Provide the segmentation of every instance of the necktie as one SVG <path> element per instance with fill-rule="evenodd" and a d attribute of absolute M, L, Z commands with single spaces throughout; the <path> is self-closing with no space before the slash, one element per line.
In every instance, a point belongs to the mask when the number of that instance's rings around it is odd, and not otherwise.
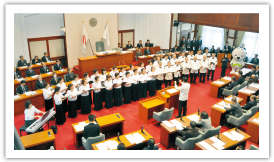
<path fill-rule="evenodd" d="M 22 86 L 23 93 L 25 93 L 26 92 L 24 86 Z"/>
<path fill-rule="evenodd" d="M 15 77 L 15 79 L 17 79 L 17 75 L 15 71 L 14 73 Z"/>
<path fill-rule="evenodd" d="M 55 76 L 55 80 L 57 84 L 57 80 Z"/>

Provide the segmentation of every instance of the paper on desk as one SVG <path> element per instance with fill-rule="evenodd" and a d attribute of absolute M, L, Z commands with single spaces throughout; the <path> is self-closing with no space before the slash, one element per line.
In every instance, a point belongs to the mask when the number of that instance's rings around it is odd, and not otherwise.
<path fill-rule="evenodd" d="M 213 146 L 219 150 L 223 150 L 224 149 L 223 145 L 221 145 L 217 143 L 213 143 L 212 146 Z"/>
<path fill-rule="evenodd" d="M 214 136 L 210 138 L 213 142 L 217 144 L 222 146 L 226 144 L 217 138 L 217 137 Z"/>
<path fill-rule="evenodd" d="M 255 83 L 257 84 L 252 83 L 248 85 L 251 87 L 258 88 L 259 88 L 259 84 Z"/>
<path fill-rule="evenodd" d="M 133 138 L 134 137 L 136 144 L 142 143 L 145 139 L 141 134 L 137 132 L 137 133 L 132 134 Z"/>
<path fill-rule="evenodd" d="M 174 87 L 174 89 L 170 89 L 166 90 L 167 92 L 172 93 L 178 92 L 178 89 L 177 91 Z"/>
<path fill-rule="evenodd" d="M 259 123 L 259 118 L 257 119 L 253 119 L 254 122 Z"/>
<path fill-rule="evenodd" d="M 231 78 L 229 77 L 223 77 L 222 79 L 231 81 Z"/>
<path fill-rule="evenodd" d="M 25 95 L 29 96 L 30 95 L 33 93 L 30 91 L 29 92 L 25 92 Z"/>
<path fill-rule="evenodd" d="M 26 66 L 22 66 L 19 68 L 29 68 Z"/>
<path fill-rule="evenodd" d="M 118 143 L 116 141 L 112 140 L 109 140 L 103 143 L 106 144 L 109 149 L 112 150 L 117 149 Z"/>
<path fill-rule="evenodd" d="M 234 136 L 238 141 L 240 141 L 244 139 L 244 136 L 237 132 L 233 130 L 234 131 L 230 131 L 230 135 L 231 133 L 233 137 Z"/>
<path fill-rule="evenodd" d="M 125 136 L 127 139 L 131 144 L 135 144 L 136 143 L 134 135 L 133 137 L 132 134 L 130 134 Z"/>
<path fill-rule="evenodd" d="M 224 110 L 226 110 L 223 108 L 225 107 L 217 104 L 216 104 L 213 106 Z"/>
<path fill-rule="evenodd" d="M 53 73 L 51 72 L 46 73 L 49 74 L 49 75 Z"/>
<path fill-rule="evenodd" d="M 205 149 L 210 150 L 217 150 L 215 148 L 210 145 L 206 142 L 205 141 L 202 141 L 198 143 L 203 146 Z"/>
<path fill-rule="evenodd" d="M 37 78 L 38 75 L 33 75 L 35 76 L 30 76 L 33 78 Z"/>
<path fill-rule="evenodd" d="M 100 143 L 95 146 L 100 150 L 108 150 L 109 149 L 107 145 L 104 143 Z"/>
<path fill-rule="evenodd" d="M 17 95 L 15 97 L 14 95 L 14 100 L 16 100 L 21 97 Z"/>
<path fill-rule="evenodd" d="M 183 130 L 184 129 L 182 125 L 182 123 L 175 119 L 171 120 L 170 122 L 174 123 L 172 124 L 175 125 L 176 128 L 180 130 Z"/>
<path fill-rule="evenodd" d="M 166 125 L 166 126 L 170 128 L 174 127 L 176 126 L 168 121 L 162 121 L 162 123 Z"/>
<path fill-rule="evenodd" d="M 230 98 L 225 98 L 225 100 L 232 102 L 231 101 L 233 97 L 228 97 Z M 238 103 L 239 100 L 239 99 L 240 98 L 236 97 Z"/>
<path fill-rule="evenodd" d="M 193 121 L 197 122 L 200 118 L 198 115 L 194 114 L 195 115 L 188 116 L 187 118 Z"/>
<path fill-rule="evenodd" d="M 230 139 L 234 141 L 238 140 L 237 139 L 229 133 L 227 132 L 223 132 L 225 133 L 221 133 Z"/>
<path fill-rule="evenodd" d="M 83 131 L 84 129 L 84 125 L 83 124 L 79 125 L 81 124 L 78 125 L 74 125 L 76 132 Z"/>
<path fill-rule="evenodd" d="M 225 102 L 223 101 L 217 104 L 221 106 L 223 107 L 227 107 L 230 108 L 231 106 Z"/>
<path fill-rule="evenodd" d="M 41 65 L 41 63 L 36 63 L 36 65 Z"/>
<path fill-rule="evenodd" d="M 62 69 L 58 71 L 64 72 L 66 70 Z"/>
<path fill-rule="evenodd" d="M 19 78 L 21 79 L 15 79 L 20 82 L 21 82 L 21 81 L 26 79 L 22 78 Z"/>
<path fill-rule="evenodd" d="M 214 83 L 221 85 L 226 83 L 222 81 L 221 81 L 214 81 Z"/>

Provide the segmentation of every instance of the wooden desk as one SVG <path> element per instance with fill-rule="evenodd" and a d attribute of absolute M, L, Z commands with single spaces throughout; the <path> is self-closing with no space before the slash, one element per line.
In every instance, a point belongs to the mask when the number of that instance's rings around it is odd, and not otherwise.
<path fill-rule="evenodd" d="M 173 86 L 168 88 L 167 88 L 157 91 L 157 96 L 161 98 L 161 100 L 165 101 L 165 108 L 169 108 L 169 109 L 173 107 L 175 108 L 173 109 L 178 109 L 179 105 L 179 96 L 180 92 L 178 89 L 177 92 L 173 93 L 170 94 L 167 90 L 171 89 L 175 89 L 175 87 Z M 162 95 L 163 92 L 165 92 L 165 95 Z"/>
<path fill-rule="evenodd" d="M 123 134 L 123 130 L 124 124 L 125 119 L 118 113 L 115 113 L 115 114 L 107 115 L 108 116 L 99 117 L 96 119 L 100 127 L 101 131 L 101 133 L 105 134 L 110 132 L 115 131 L 120 132 L 118 133 Z M 73 125 L 72 123 L 73 140 L 76 147 L 77 148 L 79 148 L 79 146 L 82 146 L 82 142 L 81 138 L 83 137 L 83 130 L 81 131 L 76 131 L 74 125 L 78 125 L 78 123 L 74 123 Z M 121 117 L 119 118 L 117 117 L 116 114 L 118 115 Z M 89 123 L 89 121 L 87 120 L 84 122 Z"/>
<path fill-rule="evenodd" d="M 27 100 L 31 100 L 33 105 L 37 108 L 39 109 L 45 106 L 44 105 L 45 100 L 43 94 L 43 90 L 39 89 L 41 90 L 36 90 L 37 94 L 33 95 L 26 96 L 28 95 L 24 94 L 21 94 L 17 100 L 14 100 L 14 116 L 18 116 L 19 115 L 24 114 L 25 106 L 26 99 Z M 70 82 L 66 82 L 67 87 L 72 81 Z M 53 88 L 55 88 L 55 86 L 50 86 Z"/>
<path fill-rule="evenodd" d="M 138 57 L 138 64 L 139 66 L 141 62 L 144 62 L 144 66 L 147 66 L 148 64 L 148 60 L 150 60 L 154 58 L 155 57 L 150 56 L 147 56 L 143 57 Z"/>
<path fill-rule="evenodd" d="M 245 147 L 246 142 L 250 137 L 249 135 L 238 129 L 238 130 L 244 137 L 245 138 L 240 141 L 234 140 L 236 141 L 234 141 L 224 135 L 222 134 L 224 133 L 220 133 L 219 138 L 223 141 L 225 142 L 224 149 L 225 150 L 235 150 L 238 145 L 243 145 Z M 216 148 L 211 144 L 215 143 L 209 138 L 207 139 L 203 140 L 214 148 L 216 149 L 218 148 Z M 198 150 L 208 150 L 206 149 L 201 145 L 199 144 L 201 143 L 196 143 L 195 145 Z M 230 132 L 234 130 L 234 132 L 236 128 L 234 128 L 229 130 L 226 132 Z M 214 136 L 217 137 L 217 135 Z"/>
<path fill-rule="evenodd" d="M 129 52 L 131 53 L 118 54 L 101 57 L 94 56 L 90 56 L 78 58 L 79 70 L 79 76 L 83 78 L 84 77 L 84 73 L 88 73 L 89 75 L 93 74 L 93 70 L 96 69 L 97 69 L 100 73 L 103 68 L 109 69 L 107 68 L 113 67 L 113 65 L 119 65 L 119 61 L 121 65 L 122 64 L 131 65 L 132 63 L 132 58 L 133 52 Z"/>
<path fill-rule="evenodd" d="M 35 64 L 32 65 L 32 69 L 34 70 L 36 74 L 40 74 L 40 69 L 42 66 L 41 62 L 39 65 Z M 28 68 L 29 67 L 21 68 L 23 67 L 18 67 L 18 69 L 20 72 L 22 77 L 25 78 L 26 76 L 26 71 Z M 46 62 L 46 66 L 48 67 L 51 72 L 52 70 L 52 65 L 53 67 L 56 63 L 55 61 L 53 62 L 48 62 L 50 63 Z"/>
<path fill-rule="evenodd" d="M 140 130 L 133 132 L 123 135 L 122 135 L 119 137 L 121 142 L 125 144 L 126 150 L 141 150 L 146 147 L 147 147 L 147 143 L 150 138 L 154 138 L 144 129 L 144 133 L 147 135 L 145 135 L 140 131 L 142 130 Z M 131 134 L 137 133 L 137 132 L 142 135 L 145 139 L 142 143 L 136 145 L 135 143 L 133 144 L 130 143 L 125 136 Z M 117 140 L 117 137 L 116 137 L 100 142 L 96 143 L 91 145 L 93 149 L 94 150 L 98 150 L 98 148 L 96 146 L 97 144 L 107 142 L 105 141 L 113 140 L 117 142 L 117 143 L 121 143 Z M 116 148 L 115 150 L 117 150 Z"/>
<path fill-rule="evenodd" d="M 255 94 L 253 93 L 246 93 L 238 91 L 238 97 L 244 98 L 243 99 L 242 103 L 241 101 L 241 106 L 243 106 L 248 102 L 249 98 L 252 94 Z M 257 88 L 249 86 L 249 88 L 248 89 L 256 92 L 260 89 L 258 88 Z M 245 89 L 247 89 L 247 87 L 242 88 Z"/>
<path fill-rule="evenodd" d="M 24 78 L 26 82 L 26 86 L 27 84 L 28 86 L 31 91 L 35 91 L 36 90 L 35 88 L 35 84 L 37 81 L 38 80 L 36 76 L 35 78 L 30 77 L 26 77 L 28 78 Z M 41 74 L 42 77 L 45 81 L 50 83 L 50 79 L 53 77 L 53 73 L 51 74 L 50 74 L 44 73 L 46 74 Z M 63 70 L 65 71 L 59 71 L 61 70 L 55 71 L 58 77 L 60 77 L 64 78 L 64 76 L 67 72 L 67 69 Z M 22 82 L 15 79 L 14 80 L 14 94 L 16 94 L 16 89 L 21 83 Z M 40 75 L 40 72 L 39 73 Z"/>
<path fill-rule="evenodd" d="M 49 129 L 49 130 L 44 131 L 28 135 L 20 137 L 21 140 L 23 145 L 26 150 L 48 150 L 49 148 L 49 146 L 54 146 L 55 150 L 56 149 L 55 142 L 55 136 L 52 130 L 53 129 Z M 51 136 L 48 135 L 48 131 L 50 132 Z"/>
<path fill-rule="evenodd" d="M 248 68 L 243 68 L 240 70 L 244 73 L 241 75 L 245 76 L 251 72 L 252 72 L 252 70 Z M 236 79 L 237 81 L 240 76 L 238 72 L 234 73 L 230 73 L 231 75 L 236 77 Z"/>
<path fill-rule="evenodd" d="M 171 147 L 170 146 L 170 144 L 174 144 L 175 143 L 175 139 L 177 134 L 177 131 L 175 127 L 172 128 L 168 127 L 163 123 L 161 123 L 160 141 L 161 144 L 167 148 Z M 194 114 L 198 115 L 198 113 L 194 113 L 192 114 L 191 114 L 187 116 L 182 117 L 182 119 L 183 121 L 180 120 L 180 118 L 175 119 L 179 121 L 185 126 L 189 126 L 190 125 L 190 121 L 192 120 L 188 119 L 188 116 L 194 115 Z"/>
<path fill-rule="evenodd" d="M 225 53 L 218 53 L 217 60 L 217 67 L 222 67 L 222 62 L 221 61 L 224 57 Z M 231 53 L 228 53 L 228 59 L 231 59 Z M 230 63 L 228 61 L 227 67 L 229 68 L 230 67 Z"/>
<path fill-rule="evenodd" d="M 219 126 L 220 124 L 221 119 L 222 115 L 223 114 L 227 111 L 225 110 L 214 106 L 217 104 L 222 102 L 224 100 L 221 100 L 221 101 L 217 103 L 212 106 L 211 107 L 211 121 L 213 126 Z M 244 100 L 242 98 L 238 97 L 236 98 L 239 98 L 238 103 L 240 103 Z M 227 100 L 224 101 L 228 104 L 231 104 L 231 102 Z M 228 98 L 232 97 L 232 95 L 231 95 L 226 98 Z"/>
<path fill-rule="evenodd" d="M 258 144 L 259 142 L 259 123 L 253 121 L 254 119 L 258 119 L 259 117 L 259 112 L 258 112 L 246 122 L 248 123 L 247 132 L 245 132 L 251 136 L 250 140 L 255 143 Z"/>
<path fill-rule="evenodd" d="M 220 88 L 230 83 L 232 81 L 230 80 L 226 80 L 222 78 L 221 81 L 225 82 L 223 83 L 225 84 L 217 84 L 213 82 L 209 83 L 211 84 L 210 91 L 210 97 L 212 97 L 217 98 L 218 94 L 218 92 L 219 88 Z M 220 81 L 220 79 L 219 79 L 215 81 Z"/>
<path fill-rule="evenodd" d="M 146 123 L 148 123 L 148 119 L 152 118 L 154 110 L 156 112 L 158 112 L 163 111 L 165 107 L 165 102 L 158 97 L 153 97 L 139 102 L 139 109 L 138 118 L 142 121 Z"/>
<path fill-rule="evenodd" d="M 258 66 L 260 66 L 252 63 L 245 62 L 245 66 L 244 67 L 251 69 L 253 65 Z"/>

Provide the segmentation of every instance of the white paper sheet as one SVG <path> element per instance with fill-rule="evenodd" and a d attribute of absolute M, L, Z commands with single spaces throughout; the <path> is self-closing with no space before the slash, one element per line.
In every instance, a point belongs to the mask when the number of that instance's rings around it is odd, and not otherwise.
<path fill-rule="evenodd" d="M 231 78 L 229 77 L 223 77 L 222 79 L 228 80 L 231 81 Z"/>
<path fill-rule="evenodd" d="M 216 104 L 214 106 L 219 108 L 225 110 L 223 106 Z"/>
<path fill-rule="evenodd" d="M 16 100 L 21 97 L 17 95 L 15 97 L 14 95 L 14 100 Z"/>
<path fill-rule="evenodd" d="M 188 116 L 187 118 L 193 121 L 197 122 L 200 118 L 198 115 L 194 114 L 195 115 Z"/>
<path fill-rule="evenodd" d="M 135 144 L 136 143 L 134 135 L 133 137 L 132 134 L 130 134 L 125 136 L 127 139 L 131 144 Z"/>
<path fill-rule="evenodd" d="M 33 78 L 37 78 L 38 75 L 33 75 L 35 76 L 30 76 Z"/>
<path fill-rule="evenodd" d="M 25 95 L 29 96 L 30 95 L 33 93 L 30 91 L 29 92 L 25 92 Z"/>
<path fill-rule="evenodd" d="M 162 121 L 162 123 L 164 123 L 167 127 L 171 128 L 176 126 L 168 121 Z"/>
<path fill-rule="evenodd" d="M 26 66 L 22 66 L 19 68 L 29 68 Z"/>
<path fill-rule="evenodd" d="M 237 139 L 229 133 L 227 132 L 223 132 L 225 133 L 221 133 L 230 139 L 234 141 L 238 140 Z"/>
<path fill-rule="evenodd" d="M 230 135 L 231 133 L 233 137 L 234 136 L 238 141 L 240 141 L 244 139 L 244 136 L 241 134 L 235 131 L 230 131 Z"/>
<path fill-rule="evenodd" d="M 136 144 L 142 143 L 145 139 L 141 134 L 137 132 L 137 133 L 132 134 L 133 138 L 134 137 Z"/>
<path fill-rule="evenodd" d="M 222 81 L 221 81 L 214 81 L 214 83 L 221 85 L 226 83 Z"/>
<path fill-rule="evenodd" d="M 217 138 L 217 137 L 214 136 L 210 138 L 213 142 L 217 144 L 222 146 L 226 144 L 225 143 Z"/>
<path fill-rule="evenodd" d="M 233 97 L 228 97 L 230 98 L 225 98 L 225 100 L 230 101 L 230 103 Z M 236 97 L 238 103 L 239 99 L 237 96 L 237 99 Z"/>
<path fill-rule="evenodd" d="M 180 130 L 183 130 L 184 129 L 182 123 L 179 121 L 175 119 L 174 119 L 169 122 L 173 123 L 173 126 L 174 124 L 176 128 Z"/>
<path fill-rule="evenodd" d="M 210 150 L 217 150 L 215 148 L 210 145 L 206 142 L 205 141 L 202 141 L 198 143 L 203 146 L 205 149 Z"/>
<path fill-rule="evenodd" d="M 104 143 L 100 143 L 95 146 L 100 150 L 108 150 L 109 149 L 107 145 Z"/>
<path fill-rule="evenodd" d="M 76 131 L 77 132 L 85 130 L 84 129 L 84 125 L 74 125 L 74 127 Z"/>
<path fill-rule="evenodd" d="M 213 143 L 212 146 L 213 146 L 219 150 L 223 150 L 224 149 L 223 145 L 221 145 L 217 143 Z"/>
<path fill-rule="evenodd" d="M 254 83 L 249 84 L 250 87 L 259 88 L 259 84 L 255 83 L 257 84 Z"/>
<path fill-rule="evenodd" d="M 254 122 L 259 123 L 259 118 L 257 119 L 253 119 Z"/>
<path fill-rule="evenodd" d="M 177 91 L 174 87 L 174 89 L 165 90 L 168 92 L 172 94 L 173 93 L 178 92 L 178 89 Z"/>
<path fill-rule="evenodd" d="M 21 79 L 15 79 L 20 82 L 21 82 L 21 81 L 26 79 L 22 78 L 19 78 Z"/>
<path fill-rule="evenodd" d="M 53 73 L 51 72 L 46 73 L 50 75 Z"/>
<path fill-rule="evenodd" d="M 103 143 L 106 144 L 109 149 L 112 150 L 117 149 L 118 143 L 116 141 L 112 140 L 109 140 Z"/>

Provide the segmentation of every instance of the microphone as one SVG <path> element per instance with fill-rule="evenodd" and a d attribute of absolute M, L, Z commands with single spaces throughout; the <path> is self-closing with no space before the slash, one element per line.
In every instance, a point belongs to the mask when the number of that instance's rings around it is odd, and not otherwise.
<path fill-rule="evenodd" d="M 143 124 L 141 127 L 141 132 L 145 135 L 146 135 L 143 130 Z"/>
<path fill-rule="evenodd" d="M 98 123 L 96 119 L 96 113 L 95 115 L 95 121 L 98 125 Z"/>
<path fill-rule="evenodd" d="M 200 107 L 198 110 L 198 115 L 200 115 Z"/>
<path fill-rule="evenodd" d="M 235 131 L 238 132 L 238 125 L 236 125 L 236 127 Z"/>
<path fill-rule="evenodd" d="M 181 115 L 180 119 L 183 123 L 184 121 L 182 118 L 182 117 Z"/>
<path fill-rule="evenodd" d="M 220 133 L 220 130 L 217 135 L 217 138 L 220 139 L 219 137 Z"/>
<path fill-rule="evenodd" d="M 117 134 L 117 139 L 120 143 L 121 141 L 119 137 L 119 131 Z"/>

